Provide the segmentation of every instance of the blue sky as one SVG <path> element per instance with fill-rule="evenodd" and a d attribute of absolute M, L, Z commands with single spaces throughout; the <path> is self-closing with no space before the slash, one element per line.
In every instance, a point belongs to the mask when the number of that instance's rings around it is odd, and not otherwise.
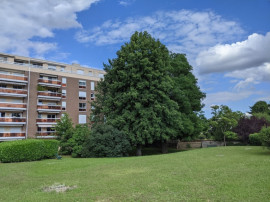
<path fill-rule="evenodd" d="M 205 106 L 204 110 L 207 117 L 210 117 L 210 106 L 216 104 L 225 104 L 233 109 L 245 112 L 249 111 L 249 107 L 259 100 L 264 100 L 269 102 L 270 98 L 270 0 L 146 0 L 62 0 L 46 1 L 40 0 L 16 1 L 2 0 L 0 10 L 0 52 L 42 58 L 67 63 L 79 63 L 85 66 L 102 69 L 109 58 L 114 58 L 121 45 L 129 41 L 130 36 L 136 31 L 146 31 L 166 45 L 170 51 L 186 54 L 189 61 L 193 68 L 200 87 L 206 93 Z"/>

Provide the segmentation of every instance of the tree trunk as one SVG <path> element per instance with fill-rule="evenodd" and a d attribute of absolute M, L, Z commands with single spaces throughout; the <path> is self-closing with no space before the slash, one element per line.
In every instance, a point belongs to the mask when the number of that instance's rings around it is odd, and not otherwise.
<path fill-rule="evenodd" d="M 168 152 L 168 145 L 167 141 L 163 142 L 161 144 L 161 149 L 163 154 L 169 153 Z"/>
<path fill-rule="evenodd" d="M 226 138 L 224 134 L 224 145 L 226 148 Z"/>
<path fill-rule="evenodd" d="M 140 144 L 138 144 L 136 150 L 137 148 L 136 152 L 136 156 L 142 156 L 142 145 Z"/>

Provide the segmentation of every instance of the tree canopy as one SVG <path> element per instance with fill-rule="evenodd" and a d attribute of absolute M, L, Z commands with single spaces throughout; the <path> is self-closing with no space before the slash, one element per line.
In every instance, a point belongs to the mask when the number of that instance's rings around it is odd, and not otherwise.
<path fill-rule="evenodd" d="M 264 101 L 260 101 L 256 102 L 251 108 L 250 106 L 251 112 L 252 114 L 259 113 L 264 113 L 269 115 L 270 113 L 270 106 Z"/>
<path fill-rule="evenodd" d="M 109 60 L 109 64 L 104 65 L 106 73 L 103 81 L 99 82 L 98 89 L 97 100 L 94 104 L 95 108 L 93 111 L 95 122 L 100 121 L 104 121 L 104 116 L 106 122 L 116 128 L 124 132 L 129 138 L 132 144 L 137 146 L 139 155 L 140 146 L 148 143 L 152 143 L 156 140 L 164 142 L 170 139 L 175 138 L 182 134 L 190 134 L 195 133 L 198 120 L 196 116 L 198 111 L 200 111 L 202 106 L 200 102 L 204 95 L 198 88 L 196 79 L 191 72 L 192 68 L 188 63 L 184 55 L 180 54 L 170 54 L 167 48 L 160 41 L 153 38 L 146 32 L 136 32 L 132 35 L 129 43 L 125 43 L 117 53 L 117 58 Z"/>

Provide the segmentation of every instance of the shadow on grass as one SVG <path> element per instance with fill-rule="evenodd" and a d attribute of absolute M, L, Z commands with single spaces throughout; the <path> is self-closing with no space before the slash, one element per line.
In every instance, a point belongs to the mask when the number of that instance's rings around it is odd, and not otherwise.
<path fill-rule="evenodd" d="M 162 148 L 156 147 L 145 147 L 143 148 L 142 149 L 142 156 L 157 155 L 158 155 L 162 154 L 161 149 Z M 181 152 L 183 151 L 178 150 L 175 148 L 168 148 L 168 153 L 172 153 Z M 129 156 L 136 156 L 136 148 L 135 148 L 130 152 Z"/>

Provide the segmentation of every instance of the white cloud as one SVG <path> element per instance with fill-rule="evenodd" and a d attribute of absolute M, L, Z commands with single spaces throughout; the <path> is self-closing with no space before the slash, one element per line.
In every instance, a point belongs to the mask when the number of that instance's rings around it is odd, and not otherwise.
<path fill-rule="evenodd" d="M 79 28 L 83 26 L 77 21 L 76 11 L 77 12 L 87 9 L 93 3 L 98 0 L 66 0 L 68 1 L 60 0 L 51 1 L 35 0 L 26 0 L 28 1 L 15 0 L 11 1 L 7 0 L 2 0 L 0 8 L 0 22 L 1 26 L 0 39 L 0 52 L 9 52 L 26 56 L 32 51 L 37 57 L 49 51 L 57 48 L 57 43 L 42 42 L 37 39 L 39 38 L 54 37 L 53 29 L 60 29 Z"/>
<path fill-rule="evenodd" d="M 212 105 L 216 105 L 225 104 L 236 101 L 239 101 L 248 98 L 253 95 L 260 95 L 264 93 L 260 91 L 256 91 L 246 90 L 244 91 L 239 92 L 237 91 L 227 91 L 211 93 L 208 93 L 205 100 L 203 102 L 206 106 L 206 108 L 208 108 Z"/>
<path fill-rule="evenodd" d="M 123 6 L 127 6 L 132 4 L 135 0 L 122 0 L 118 1 L 119 3 L 119 5 Z"/>
<path fill-rule="evenodd" d="M 75 38 L 80 42 L 85 43 L 92 43 L 98 45 L 105 45 L 121 43 L 128 41 L 131 35 L 136 31 L 148 31 L 153 36 L 160 39 L 171 51 L 184 53 L 193 56 L 202 50 L 211 46 L 237 38 L 244 32 L 236 22 L 223 19 L 222 17 L 212 12 L 197 12 L 189 10 L 178 10 L 180 11 L 157 12 L 152 15 L 143 17 L 131 17 L 122 21 L 118 20 L 112 20 L 104 22 L 102 25 L 90 30 L 82 30 L 76 34 Z"/>
<path fill-rule="evenodd" d="M 226 72 L 246 69 L 251 68 L 256 68 L 266 63 L 270 62 L 270 31 L 265 36 L 255 33 L 249 36 L 247 40 L 235 43 L 222 45 L 217 45 L 206 50 L 201 52 L 198 56 L 196 62 L 199 67 L 201 73 Z M 245 72 L 245 74 L 254 74 L 251 72 L 256 72 L 262 75 L 262 72 L 255 70 Z M 241 72 L 235 72 L 232 74 L 242 74 L 242 70 Z M 259 70 L 266 70 L 263 68 Z"/>
<path fill-rule="evenodd" d="M 235 89 L 239 90 L 255 84 L 259 84 L 261 82 L 270 82 L 270 63 L 264 63 L 264 64 L 258 67 L 250 68 L 243 70 L 238 70 L 231 72 L 225 74 L 225 77 L 230 77 L 238 79 L 242 79 L 236 84 Z"/>

